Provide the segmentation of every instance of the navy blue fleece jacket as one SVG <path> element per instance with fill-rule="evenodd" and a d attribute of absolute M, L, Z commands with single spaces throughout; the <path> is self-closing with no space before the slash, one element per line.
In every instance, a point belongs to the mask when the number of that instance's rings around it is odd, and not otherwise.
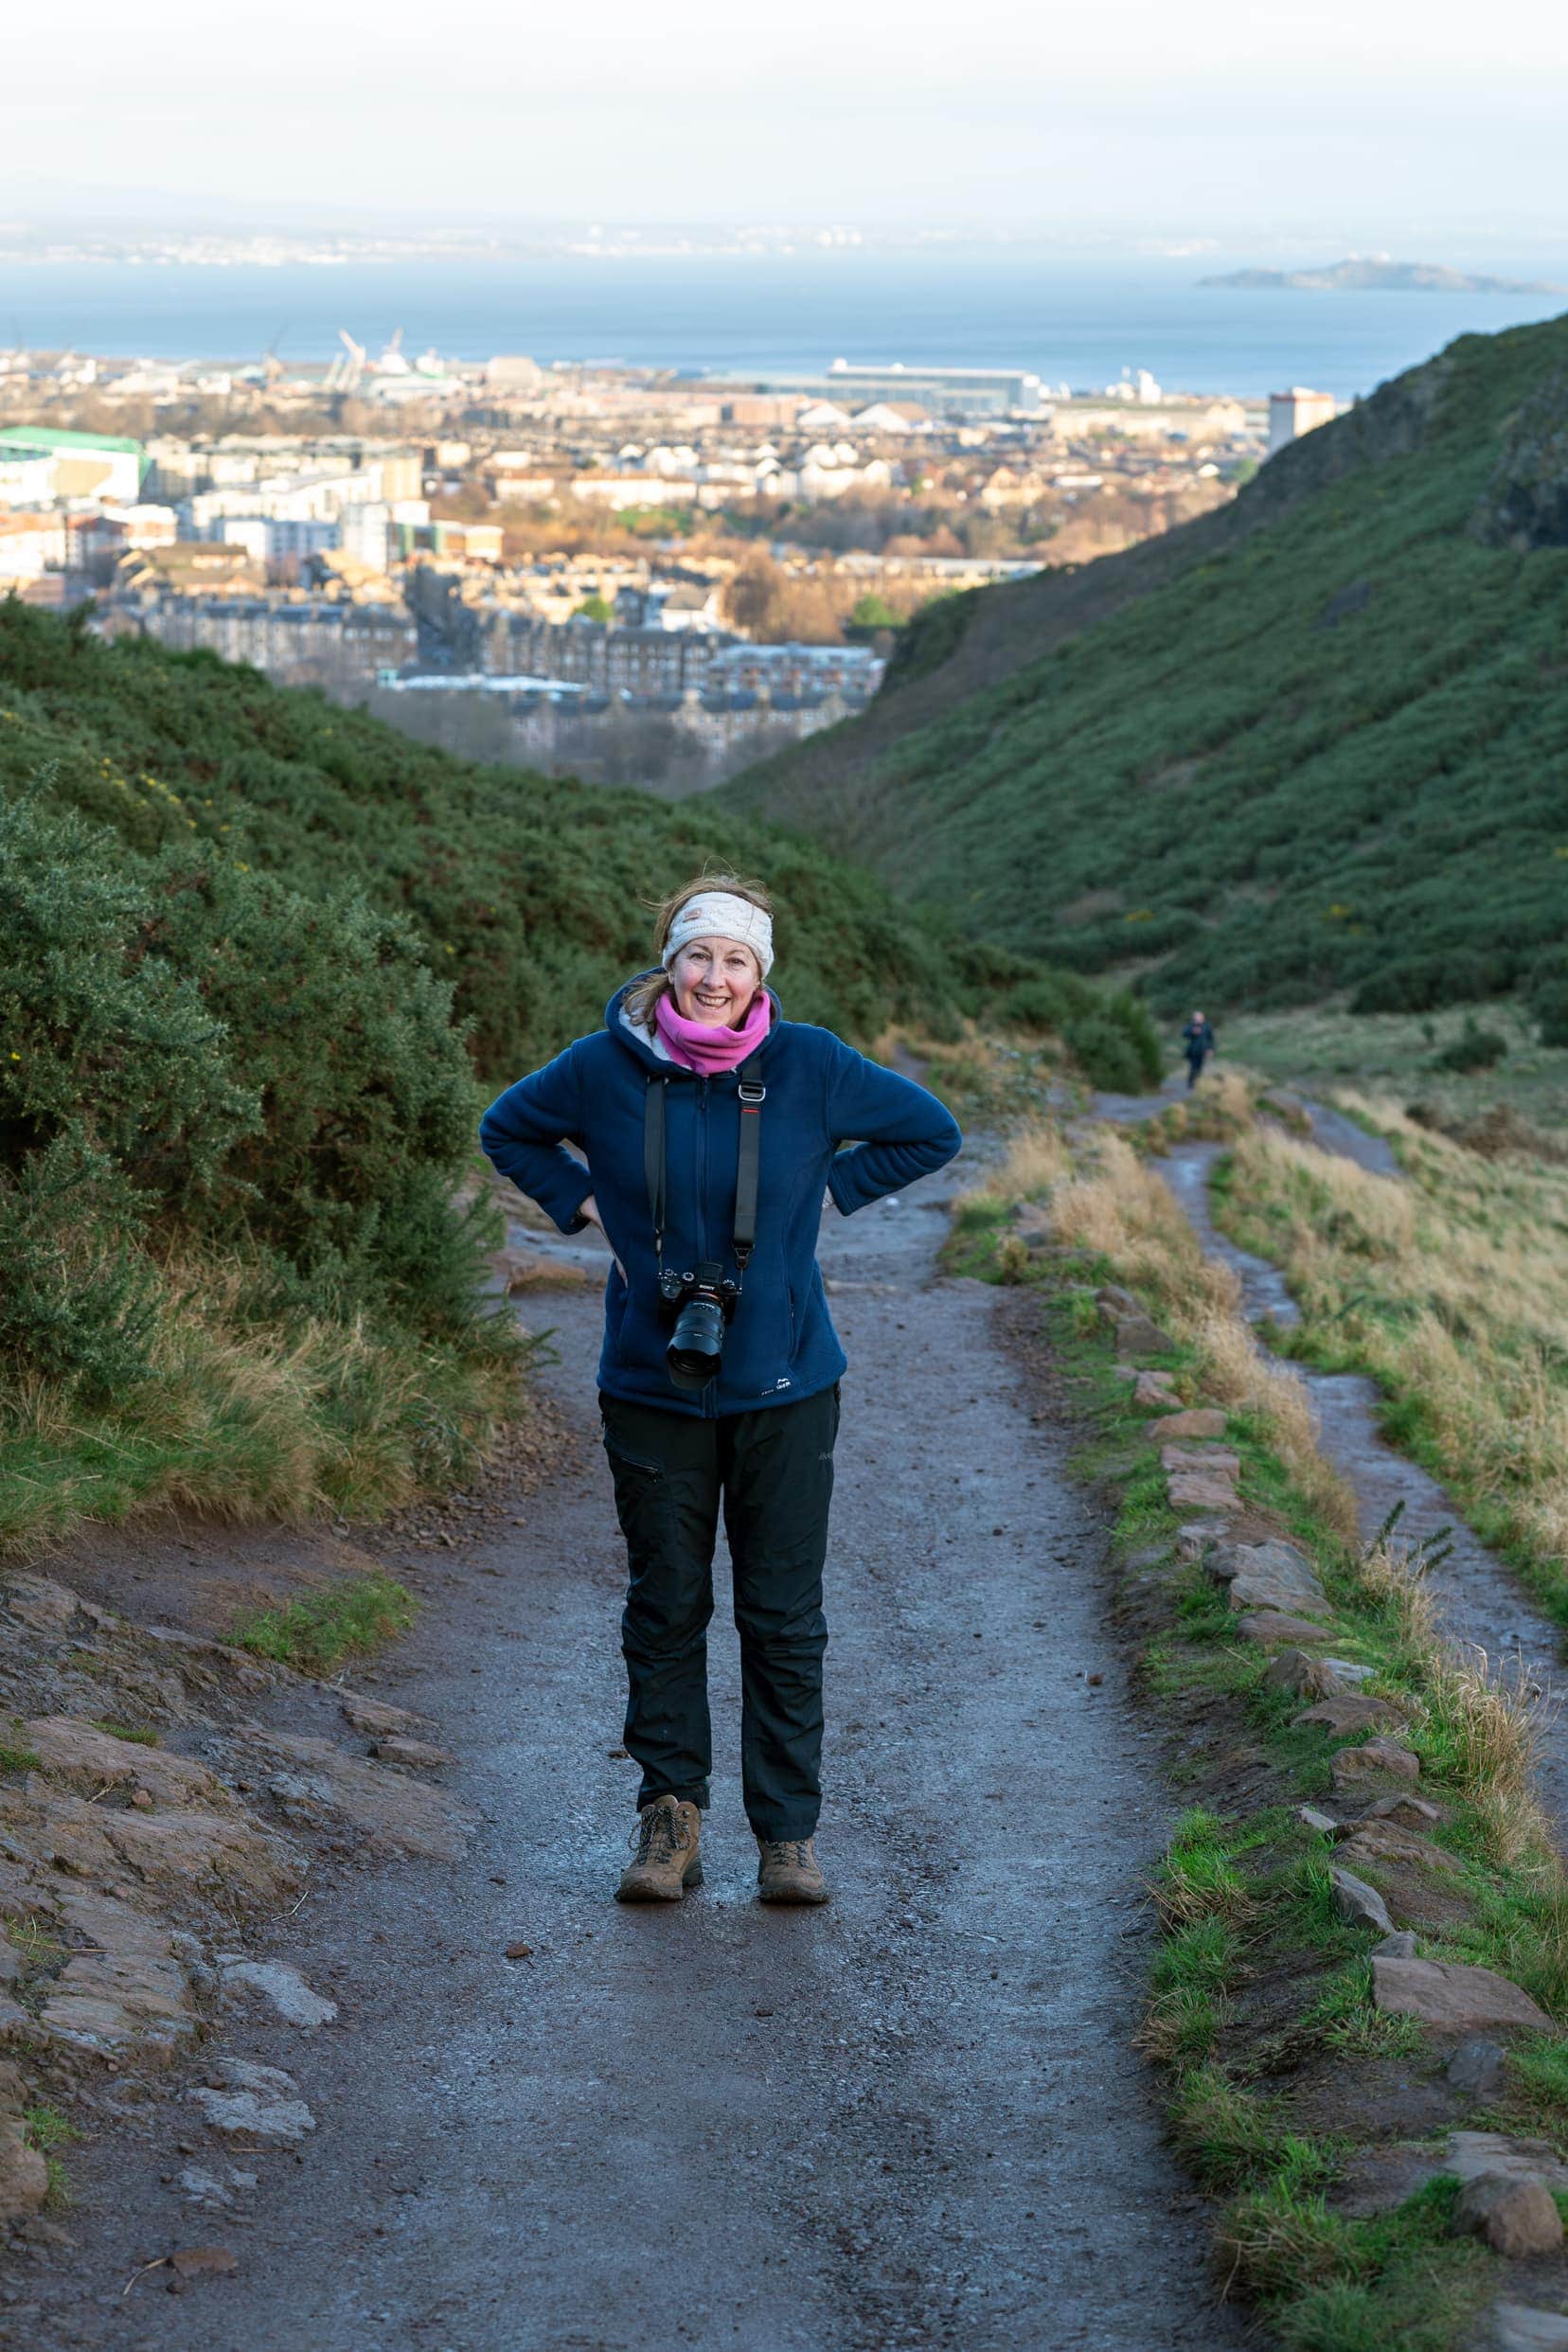
<path fill-rule="evenodd" d="M 667 1080 L 668 1264 L 681 1271 L 715 1259 L 730 1274 L 739 1114 L 736 1075 L 702 1078 L 665 1060 L 620 1017 L 624 988 L 610 1002 L 603 1029 L 577 1041 L 543 1068 L 511 1085 L 483 1114 L 479 1139 L 490 1161 L 569 1234 L 583 1227 L 579 1203 L 591 1193 L 626 1277 L 610 1268 L 598 1384 L 611 1395 L 704 1418 L 793 1401 L 833 1384 L 846 1362 L 828 1310 L 815 1252 L 825 1185 L 846 1215 L 941 1167 L 960 1149 L 960 1130 L 929 1091 L 863 1057 L 828 1030 L 782 1019 L 777 1004 L 761 1058 L 760 1168 L 756 1248 L 725 1342 L 720 1377 L 697 1395 L 677 1391 L 664 1367 L 669 1323 L 661 1310 L 644 1168 L 645 1101 L 650 1077 Z"/>

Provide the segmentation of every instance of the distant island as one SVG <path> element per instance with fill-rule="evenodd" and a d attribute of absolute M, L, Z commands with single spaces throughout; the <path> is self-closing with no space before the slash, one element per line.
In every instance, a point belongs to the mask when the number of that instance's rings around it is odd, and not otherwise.
<path fill-rule="evenodd" d="M 1384 256 L 1351 257 L 1329 266 L 1292 270 L 1251 268 L 1201 278 L 1200 285 L 1247 291 L 1398 291 L 1524 294 L 1563 293 L 1568 288 L 1542 281 L 1521 281 L 1455 270 L 1441 265 L 1396 261 Z"/>

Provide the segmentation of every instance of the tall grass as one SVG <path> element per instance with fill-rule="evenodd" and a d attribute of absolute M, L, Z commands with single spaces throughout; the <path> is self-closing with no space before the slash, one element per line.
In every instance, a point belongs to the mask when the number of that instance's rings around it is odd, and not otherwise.
<path fill-rule="evenodd" d="M 1204 1391 L 1228 1408 L 1257 1413 L 1304 1497 L 1327 1523 L 1347 1538 L 1355 1532 L 1354 1499 L 1318 1451 L 1316 1415 L 1301 1381 L 1267 1362 L 1240 1311 L 1238 1281 L 1231 1269 L 1205 1255 L 1178 1203 L 1160 1175 L 1115 1131 L 1100 1130 L 1088 1149 L 1084 1170 L 1051 1191 L 1052 1219 L 1061 1238 L 1113 1263 L 1119 1276 L 1145 1290 L 1172 1336 L 1196 1347 Z"/>
<path fill-rule="evenodd" d="M 31 1374 L 0 1390 L 0 1444 L 7 1470 L 0 1487 L 0 1549 L 17 1551 L 57 1535 L 84 1516 L 115 1518 L 149 1506 L 184 1506 L 235 1520 L 278 1518 L 298 1522 L 326 1510 L 372 1517 L 467 1470 L 484 1455 L 502 1423 L 521 1411 L 520 1367 L 526 1348 L 508 1318 L 476 1326 L 465 1344 L 435 1344 L 398 1328 L 375 1329 L 363 1316 L 338 1320 L 297 1314 L 259 1321 L 251 1304 L 252 1270 L 232 1254 L 175 1256 L 162 1264 L 148 1374 L 116 1395 L 92 1402 L 70 1384 Z"/>
<path fill-rule="evenodd" d="M 1561 1615 L 1568 1616 L 1568 1167 L 1518 1154 L 1490 1159 L 1416 1125 L 1396 1106 L 1348 1097 L 1346 1104 L 1393 1137 L 1406 1180 L 1388 1179 L 1263 1129 L 1242 1135 L 1235 1147 L 1228 1195 L 1231 1230 L 1284 1265 L 1304 1317 L 1303 1342 L 1320 1359 L 1368 1368 L 1384 1385 L 1393 1435 L 1453 1485 L 1484 1534 L 1514 1549 Z"/>

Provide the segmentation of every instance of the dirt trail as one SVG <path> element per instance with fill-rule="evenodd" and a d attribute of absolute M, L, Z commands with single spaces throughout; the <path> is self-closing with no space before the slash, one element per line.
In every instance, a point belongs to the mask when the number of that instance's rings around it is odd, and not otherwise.
<path fill-rule="evenodd" d="M 75 2161 L 78 2299 L 47 2311 L 48 2342 L 163 2352 L 365 2352 L 679 2351 L 862 2352 L 899 2346 L 1155 2352 L 1240 2344 L 1241 2323 L 1212 2299 L 1203 2214 L 1162 2146 L 1149 2075 L 1129 2044 L 1149 1953 L 1141 1887 L 1175 1809 L 1108 1637 L 1103 1527 L 1062 1467 L 1063 1433 L 1033 1424 L 988 1288 L 932 1279 L 945 1216 L 931 1185 L 826 1231 L 823 1255 L 850 1356 L 829 1578 L 829 1729 L 822 1850 L 838 1896 L 826 1913 L 765 1913 L 750 1899 L 756 1860 L 738 1800 L 738 1662 L 723 1573 L 711 1652 L 719 1753 L 704 1889 L 675 1912 L 618 1909 L 609 1898 L 632 1817 L 634 1767 L 620 1758 L 619 1546 L 597 1448 L 592 1379 L 598 1305 L 586 1293 L 548 1301 L 561 1359 L 550 1384 L 585 1438 L 582 1465 L 541 1497 L 526 1530 L 465 1555 L 463 1580 L 378 1681 L 383 1695 L 429 1714 L 463 1760 L 453 1785 L 484 1821 L 464 1865 L 394 1864 L 314 1897 L 290 1924 L 289 1952 L 313 1983 L 340 1966 L 346 2027 L 254 2026 L 226 2046 L 292 2070 L 319 2124 L 302 2154 L 261 2154 L 254 2215 L 191 2216 L 160 2175 L 181 2160 L 101 2145 Z M 241 2270 L 170 2301 L 154 2278 L 116 2300 L 135 2263 L 175 2242 L 231 2243 Z"/>
<path fill-rule="evenodd" d="M 1320 1417 L 1322 1450 L 1354 1490 L 1362 1537 L 1369 1540 L 1400 1504 L 1400 1536 L 1415 1543 L 1447 1529 L 1452 1550 L 1428 1575 L 1441 1630 L 1453 1642 L 1477 1646 L 1510 1674 L 1516 1670 L 1544 1695 L 1561 1682 L 1562 1630 L 1529 1600 L 1507 1567 L 1470 1528 L 1452 1496 L 1435 1478 L 1387 1444 L 1378 1432 L 1378 1386 L 1364 1375 L 1325 1373 L 1271 1357 L 1305 1382 Z M 1208 1177 L 1225 1147 L 1210 1142 L 1183 1142 L 1157 1163 L 1205 1249 L 1234 1269 L 1240 1282 L 1243 1310 L 1251 1321 L 1288 1327 L 1300 1318 L 1279 1268 L 1238 1246 L 1216 1227 L 1211 1212 Z M 1538 1774 L 1543 1800 L 1568 1844 L 1568 1724 L 1556 1702 L 1537 1710 L 1540 1745 Z M 1399 1175 L 1398 1162 L 1387 1144 L 1325 1106 L 1307 1103 L 1316 1143 L 1379 1174 Z M 1107 1114 L 1124 1122 L 1159 1112 L 1171 1097 L 1100 1097 Z"/>

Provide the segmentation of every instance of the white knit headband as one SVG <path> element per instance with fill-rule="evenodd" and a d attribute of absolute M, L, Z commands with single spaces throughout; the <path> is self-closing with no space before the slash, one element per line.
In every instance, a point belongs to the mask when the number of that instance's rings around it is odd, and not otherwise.
<path fill-rule="evenodd" d="M 774 962 L 772 919 L 768 913 L 749 900 L 729 892 L 698 893 L 681 907 L 672 922 L 661 962 L 667 970 L 684 946 L 696 937 L 714 936 L 733 940 L 749 948 L 757 956 L 761 976 L 765 980 Z"/>

